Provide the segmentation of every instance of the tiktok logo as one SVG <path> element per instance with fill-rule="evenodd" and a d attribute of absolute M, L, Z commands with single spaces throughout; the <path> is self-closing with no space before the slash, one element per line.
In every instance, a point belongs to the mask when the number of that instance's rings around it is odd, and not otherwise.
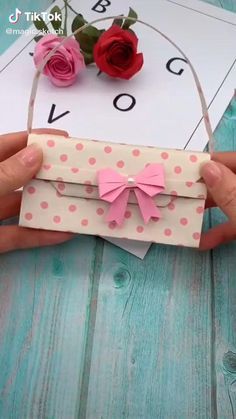
<path fill-rule="evenodd" d="M 22 13 L 21 10 L 20 11 L 17 7 L 15 10 L 15 13 L 11 14 L 9 17 L 9 22 L 13 24 L 16 24 L 19 20 L 20 17 Z"/>

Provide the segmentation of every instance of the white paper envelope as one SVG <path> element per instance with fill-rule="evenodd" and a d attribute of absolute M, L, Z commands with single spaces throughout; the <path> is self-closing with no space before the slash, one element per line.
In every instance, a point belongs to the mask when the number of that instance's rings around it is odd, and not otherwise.
<path fill-rule="evenodd" d="M 20 218 L 20 225 L 25 227 L 64 231 L 118 238 L 123 238 L 149 242 L 198 247 L 201 233 L 204 208 L 207 191 L 205 185 L 201 182 L 199 173 L 201 164 L 210 160 L 210 155 L 206 153 L 138 146 L 72 138 L 45 134 L 30 134 L 28 143 L 38 143 L 43 150 L 44 160 L 41 169 L 34 179 L 24 188 Z M 162 174 L 155 175 L 155 181 L 163 177 L 164 185 L 153 184 L 154 177 L 150 173 L 152 168 L 160 170 Z M 111 212 L 111 206 L 117 217 L 117 220 L 106 220 Z M 150 218 L 145 219 L 145 215 L 151 207 L 155 209 Z M 102 185 L 110 193 L 101 196 Z M 151 189 L 152 193 L 148 195 L 147 191 Z M 126 206 L 124 194 L 128 201 Z"/>

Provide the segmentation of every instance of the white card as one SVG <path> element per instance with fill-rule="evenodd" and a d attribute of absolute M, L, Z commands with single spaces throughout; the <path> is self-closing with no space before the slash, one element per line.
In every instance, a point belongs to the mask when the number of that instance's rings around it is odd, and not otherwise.
<path fill-rule="evenodd" d="M 137 23 L 133 27 L 139 39 L 139 51 L 144 53 L 144 66 L 142 71 L 130 81 L 112 80 L 103 74 L 97 78 L 97 71 L 93 66 L 83 73 L 75 85 L 65 89 L 55 88 L 43 75 L 40 81 L 35 112 L 34 127 L 47 127 L 66 129 L 73 136 L 128 143 L 154 145 L 160 147 L 201 150 L 205 147 L 208 139 L 203 127 L 200 103 L 191 73 L 187 64 L 180 59 L 182 55 L 157 34 Z M 226 107 L 232 98 L 236 82 L 236 55 L 235 51 L 236 15 L 196 0 L 178 0 L 174 1 L 164 0 L 123 0 L 80 0 L 78 11 L 88 20 L 119 14 L 127 14 L 130 6 L 135 9 L 141 19 L 156 26 L 180 46 L 191 61 L 199 76 L 206 98 L 214 128 L 216 127 Z M 1 96 L 0 103 L 2 132 L 25 130 L 29 95 L 34 73 L 33 59 L 29 53 L 33 52 L 35 41 L 29 42 L 29 37 L 23 36 L 0 58 L 0 78 Z M 144 243 L 140 252 L 130 244 L 129 251 L 143 258 L 150 245 Z M 97 25 L 108 29 L 112 21 Z M 78 2 L 72 0 L 73 7 L 78 10 Z M 123 111 L 131 105 L 135 105 L 128 111 Z M 118 243 L 127 250 L 127 244 Z M 74 18 L 71 11 L 70 19 Z"/>

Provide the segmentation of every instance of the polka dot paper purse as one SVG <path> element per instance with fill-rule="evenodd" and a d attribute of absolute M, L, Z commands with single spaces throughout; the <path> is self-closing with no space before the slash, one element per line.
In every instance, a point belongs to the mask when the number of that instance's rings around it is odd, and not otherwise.
<path fill-rule="evenodd" d="M 198 247 L 201 233 L 204 209 L 207 191 L 200 177 L 200 166 L 210 160 L 210 154 L 198 152 L 114 143 L 108 141 L 100 141 L 77 138 L 67 138 L 62 136 L 32 133 L 32 121 L 37 88 L 40 75 L 45 65 L 57 49 L 57 46 L 47 56 L 37 69 L 32 88 L 28 119 L 28 144 L 37 143 L 42 148 L 44 157 L 43 164 L 36 177 L 24 188 L 19 225 L 30 228 L 63 231 L 70 231 L 76 233 L 104 236 L 110 238 L 123 238 L 139 241 Z M 213 136 L 205 99 L 196 73 L 191 63 L 183 52 L 165 35 L 151 25 L 136 19 L 140 23 L 152 29 L 177 48 L 188 64 L 194 79 L 200 99 L 205 127 L 211 143 Z M 91 24 L 87 24 L 74 33 L 78 33 Z M 111 17 L 103 20 L 115 19 Z M 103 19 L 97 19 L 94 23 Z"/>

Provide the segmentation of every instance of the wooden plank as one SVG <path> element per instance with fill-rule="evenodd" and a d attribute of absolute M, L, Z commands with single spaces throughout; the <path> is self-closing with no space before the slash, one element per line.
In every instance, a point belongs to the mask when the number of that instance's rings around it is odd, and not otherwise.
<path fill-rule="evenodd" d="M 0 355 L 0 417 L 5 418 L 34 418 L 47 417 L 68 418 L 76 417 L 78 413 L 78 397 L 80 393 L 83 374 L 83 366 L 87 335 L 88 322 L 90 314 L 90 294 L 93 281 L 93 270 L 96 265 L 96 259 L 95 238 L 81 238 L 76 242 L 52 249 L 11 254 L 0 258 L 1 269 L 0 276 L 0 322 L 1 326 L 0 337 L 1 350 Z M 16 6 L 24 10 L 23 3 L 19 0 L 17 4 L 5 5 L 4 13 L 7 17 Z M 31 1 L 31 9 L 39 10 L 35 2 L 35 9 Z M 49 4 L 48 0 L 44 1 L 43 7 Z"/>
<path fill-rule="evenodd" d="M 174 418 L 230 418 L 235 407 L 236 354 L 229 354 L 225 358 L 225 365 L 228 369 L 226 379 L 222 373 L 222 359 L 223 355 L 220 325 L 224 319 L 224 331 L 227 335 L 229 318 L 226 305 L 220 324 L 217 315 L 222 314 L 224 280 L 219 283 L 211 280 L 212 274 L 220 268 L 225 269 L 218 257 L 219 267 L 213 265 L 211 270 L 212 253 L 200 254 L 184 249 L 154 248 L 143 263 L 121 252 L 117 253 L 106 244 L 103 262 L 104 269 L 99 288 L 98 301 L 86 415 L 89 419 L 94 417 L 109 418 Z M 236 11 L 236 4 L 231 1 L 207 1 L 210 3 Z M 230 304 L 230 317 L 235 309 L 235 284 L 231 296 L 224 290 Z M 230 244 L 230 250 L 233 254 L 230 267 L 235 271 L 234 245 Z M 227 384 L 229 368 L 231 380 L 230 393 Z M 230 330 L 231 341 L 235 340 L 233 333 L 235 322 Z M 219 341 L 221 346 L 220 357 L 217 350 Z M 233 288 L 234 275 L 230 281 Z M 232 344 L 224 350 L 232 348 Z"/>
<path fill-rule="evenodd" d="M 210 4 L 223 8 L 227 10 L 235 12 L 236 11 L 236 7 L 235 0 L 201 0 L 203 1 Z"/>
<path fill-rule="evenodd" d="M 10 418 L 57 418 L 68 419 L 76 417 L 78 413 L 78 395 L 80 394 L 89 315 L 90 298 L 93 270 L 96 265 L 96 242 L 94 238 L 81 237 L 69 243 L 52 248 L 30 251 L 18 252 L 0 257 L 0 363 L 0 417 L 5 419 Z"/>
<path fill-rule="evenodd" d="M 209 254 L 187 249 L 157 246 L 152 248 L 143 262 L 120 250 L 118 250 L 106 243 L 103 261 L 103 267 L 97 299 L 97 310 L 88 395 L 86 418 L 146 418 L 212 418 L 211 393 L 211 291 Z"/>
<path fill-rule="evenodd" d="M 83 367 L 90 313 L 90 300 L 93 284 L 93 270 L 97 268 L 95 255 L 99 253 L 95 238 L 82 237 L 64 245 L 51 248 L 21 252 L 0 256 L 0 415 L 0 419 L 39 418 L 57 418 L 68 419 L 77 417 L 79 408 L 78 402 L 83 378 Z M 2 5 L 2 16 L 8 16 L 16 7 L 26 11 L 24 0 L 15 0 Z M 31 1 L 30 10 L 40 11 L 50 4 L 49 0 L 42 0 L 39 7 L 37 1 Z M 4 36 L 4 30 L 0 35 L 2 52 L 16 38 Z"/>
<path fill-rule="evenodd" d="M 236 418 L 236 388 L 235 384 L 236 372 L 236 278 L 236 243 L 231 243 L 214 251 L 212 255 L 214 274 L 214 320 L 215 350 L 215 369 L 216 371 L 215 382 L 217 398 L 217 405 L 218 417 L 224 419 Z M 218 129 L 216 145 L 219 150 L 236 150 L 236 99 L 228 109 Z M 212 225 L 223 221 L 225 218 L 218 210 L 212 212 Z"/>

